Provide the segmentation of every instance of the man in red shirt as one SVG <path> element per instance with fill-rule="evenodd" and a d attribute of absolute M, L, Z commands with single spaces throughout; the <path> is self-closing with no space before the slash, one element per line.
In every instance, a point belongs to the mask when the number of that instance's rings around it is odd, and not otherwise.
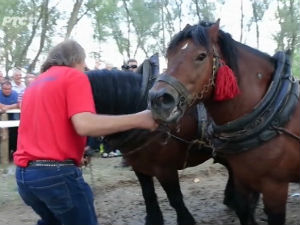
<path fill-rule="evenodd" d="M 41 69 L 42 73 L 25 91 L 22 102 L 17 151 L 14 154 L 14 161 L 17 166 L 16 177 L 20 195 L 26 204 L 32 207 L 35 212 L 41 217 L 37 224 L 42 225 L 93 225 L 98 224 L 93 203 L 93 195 L 89 186 L 83 179 L 80 166 L 86 140 L 86 136 L 102 136 L 135 128 L 154 130 L 157 126 L 149 110 L 134 114 L 115 116 L 95 114 L 95 108 L 90 84 L 87 76 L 83 73 L 85 65 L 85 54 L 83 49 L 76 41 L 68 40 L 61 43 L 52 49 Z"/>

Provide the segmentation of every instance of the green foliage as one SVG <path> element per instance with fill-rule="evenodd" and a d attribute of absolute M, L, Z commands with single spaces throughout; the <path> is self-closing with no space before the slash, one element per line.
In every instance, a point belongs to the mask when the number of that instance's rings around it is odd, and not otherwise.
<path fill-rule="evenodd" d="M 21 57 L 21 55 L 28 39 L 30 38 L 30 22 L 29 18 L 24 19 L 24 15 L 30 14 L 31 12 L 29 8 L 29 1 L 14 0 L 6 2 L 2 1 L 0 6 L 1 10 L 1 24 L 0 28 L 2 37 L 0 41 L 0 47 L 2 50 L 1 58 L 5 61 L 6 72 L 12 67 L 25 65 L 29 61 L 25 57 Z"/>
<path fill-rule="evenodd" d="M 48 21 L 45 25 L 45 31 L 48 35 L 45 40 L 45 45 L 42 45 L 41 51 L 48 50 L 51 44 L 51 38 L 55 32 L 54 27 L 55 26 L 60 14 L 53 7 L 50 12 L 46 11 L 46 0 L 38 0 L 34 1 L 30 0 L 19 0 L 5 1 L 1 0 L 0 4 L 1 12 L 1 17 L 0 36 L 2 37 L 0 40 L 0 59 L 4 62 L 6 73 L 13 67 L 20 67 L 27 68 L 33 59 L 28 57 L 28 50 L 33 43 L 33 39 L 38 35 L 41 35 L 42 23 L 47 16 Z M 7 18 L 11 18 L 8 21 Z M 38 53 L 41 50 L 37 50 Z"/>
<path fill-rule="evenodd" d="M 215 21 L 216 11 L 220 6 L 228 2 L 221 0 L 214 1 L 209 0 L 113 0 L 85 0 L 79 13 L 84 16 L 86 11 L 93 22 L 94 33 L 89 34 L 102 45 L 107 41 L 113 40 L 118 47 L 119 53 L 123 55 L 124 59 L 127 57 L 134 57 L 139 53 L 143 53 L 146 57 L 156 52 L 160 52 L 163 56 L 167 44 L 173 35 L 184 27 L 186 22 L 194 24 L 200 20 Z M 52 4 L 53 8 L 48 8 L 48 22 L 46 25 L 45 41 L 41 48 L 41 54 L 48 51 L 52 45 L 52 41 L 65 35 L 65 29 L 60 29 L 57 23 L 63 23 L 62 27 L 65 28 L 68 17 L 71 13 L 66 13 L 56 8 L 54 1 L 50 0 L 0 0 L 0 56 L 1 64 L 5 65 L 7 70 L 15 66 L 25 67 L 32 62 L 32 56 L 29 56 L 28 52 L 39 52 L 40 40 L 43 31 L 42 27 L 45 17 L 41 17 L 43 4 L 48 2 Z M 263 34 L 260 30 L 260 26 L 264 21 L 264 14 L 268 12 L 270 4 L 277 3 L 276 15 L 280 28 L 277 34 L 274 34 L 274 39 L 277 43 L 277 49 L 273 49 L 274 51 L 291 49 L 293 53 L 293 70 L 295 75 L 299 76 L 299 49 L 297 49 L 297 44 L 300 40 L 300 19 L 299 0 L 247 0 L 252 4 L 253 10 L 253 14 L 250 19 L 246 22 L 252 30 L 254 22 L 258 41 Z M 3 23 L 4 17 L 24 17 L 25 14 L 26 19 L 26 23 Z M 102 53 L 95 51 L 94 56 L 100 58 Z M 64 4 L 63 1 L 57 0 L 57 4 Z"/>
<path fill-rule="evenodd" d="M 299 0 L 291 1 L 281 0 L 277 0 L 277 7 L 276 18 L 277 18 L 279 22 L 280 28 L 279 32 L 273 36 L 274 39 L 277 43 L 277 49 L 275 50 L 286 50 L 290 49 L 292 51 L 292 55 L 294 54 L 296 49 L 295 48 L 297 43 L 299 43 L 300 39 L 300 19 L 299 4 L 300 4 Z"/>
<path fill-rule="evenodd" d="M 293 56 L 292 65 L 292 72 L 294 76 L 298 79 L 300 79 L 300 62 L 299 64 L 300 60 L 300 51 L 299 47 L 298 47 L 295 52 Z"/>
<path fill-rule="evenodd" d="M 204 21 L 215 21 L 215 17 L 213 12 L 217 9 L 216 8 L 215 2 L 212 2 L 208 0 L 191 0 L 193 4 L 190 5 L 190 9 L 191 15 L 195 15 L 198 19 L 199 20 L 195 22 Z"/>
<path fill-rule="evenodd" d="M 112 37 L 115 41 L 118 47 L 119 51 L 122 55 L 133 55 L 137 48 L 147 52 L 152 49 L 151 44 L 148 43 L 149 39 L 157 38 L 158 30 L 157 24 L 159 19 L 158 9 L 158 5 L 156 1 L 134 0 L 130 1 L 112 0 L 105 0 L 103 1 L 97 0 L 94 9 L 94 15 L 91 16 L 94 18 L 95 38 L 100 41 L 104 41 Z M 128 39 L 129 35 L 135 38 L 137 43 L 135 48 L 129 49 L 133 44 L 133 40 Z M 126 7 L 128 7 L 128 12 L 126 11 Z M 153 53 L 154 51 L 149 52 Z"/>

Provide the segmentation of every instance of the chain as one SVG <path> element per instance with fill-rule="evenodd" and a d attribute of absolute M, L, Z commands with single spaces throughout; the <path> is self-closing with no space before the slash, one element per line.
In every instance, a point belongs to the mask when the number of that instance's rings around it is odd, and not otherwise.
<path fill-rule="evenodd" d="M 202 100 L 204 96 L 204 94 L 206 94 L 209 90 L 211 87 L 215 86 L 215 77 L 217 69 L 217 57 L 214 56 L 213 58 L 213 62 L 212 75 L 209 79 L 208 83 L 204 85 L 204 86 L 201 92 L 199 93 L 194 94 L 194 95 L 191 102 L 190 106 L 193 105 L 196 100 Z"/>
<path fill-rule="evenodd" d="M 95 179 L 93 171 L 92 161 L 92 157 L 91 156 L 90 160 L 87 165 L 89 169 L 90 175 L 91 185 L 93 190 L 95 191 Z"/>

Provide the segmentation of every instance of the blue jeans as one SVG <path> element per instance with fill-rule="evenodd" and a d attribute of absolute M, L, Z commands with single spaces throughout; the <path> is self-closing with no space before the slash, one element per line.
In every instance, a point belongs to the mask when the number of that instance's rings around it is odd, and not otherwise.
<path fill-rule="evenodd" d="M 26 168 L 17 167 L 16 172 L 16 178 L 19 194 L 27 205 L 31 206 L 36 213 L 41 217 L 37 224 L 42 225 L 97 225 L 97 219 L 94 207 L 94 203 L 93 194 L 88 184 L 84 180 L 80 169 L 74 166 L 38 167 L 31 166 Z"/>

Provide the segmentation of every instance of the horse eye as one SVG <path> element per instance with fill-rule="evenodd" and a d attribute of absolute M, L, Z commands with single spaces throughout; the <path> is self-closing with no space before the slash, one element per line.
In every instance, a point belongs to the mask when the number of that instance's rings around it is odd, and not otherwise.
<path fill-rule="evenodd" d="M 203 53 L 199 54 L 196 58 L 197 61 L 202 61 L 206 58 L 207 54 L 206 53 Z"/>

